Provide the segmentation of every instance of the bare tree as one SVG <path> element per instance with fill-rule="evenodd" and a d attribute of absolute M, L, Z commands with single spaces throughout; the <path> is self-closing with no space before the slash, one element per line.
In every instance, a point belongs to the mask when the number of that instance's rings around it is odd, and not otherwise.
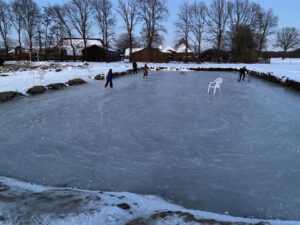
<path fill-rule="evenodd" d="M 108 48 L 110 47 L 110 43 L 113 37 L 113 32 L 116 22 L 115 15 L 114 17 L 112 4 L 110 0 L 94 0 L 93 2 L 95 17 L 99 26 L 101 35 L 102 35 L 102 39 L 104 46 L 106 54 L 106 58 L 107 60 Z"/>
<path fill-rule="evenodd" d="M 69 39 L 70 45 L 72 49 L 73 56 L 73 60 L 76 61 L 76 49 L 72 41 L 73 35 L 72 26 L 71 28 L 71 23 L 68 19 L 70 18 L 68 17 L 67 17 L 65 12 L 68 6 L 66 5 L 61 6 L 59 5 L 55 5 L 51 7 L 51 12 L 54 18 L 54 25 L 51 30 L 52 34 L 55 34 L 59 40 L 62 45 L 62 38 L 65 37 Z"/>
<path fill-rule="evenodd" d="M 254 30 L 254 26 L 256 21 L 256 17 L 257 9 L 260 5 L 253 3 L 248 0 L 235 0 L 233 1 L 229 1 L 228 4 L 229 24 L 228 39 L 231 50 L 235 49 L 235 44 L 237 44 L 233 41 L 237 38 L 236 37 L 238 30 L 240 33 L 240 29 L 242 26 L 242 28 L 246 27 L 250 29 Z"/>
<path fill-rule="evenodd" d="M 213 0 L 211 4 L 210 5 L 208 12 L 208 21 L 207 19 L 208 32 L 211 36 L 210 40 L 209 38 L 208 40 L 214 44 L 217 50 L 218 60 L 220 60 L 221 51 L 223 47 L 224 42 L 224 38 L 228 21 L 229 15 L 228 11 L 227 0 Z"/>
<path fill-rule="evenodd" d="M 266 11 L 260 7 L 256 8 L 258 9 L 256 20 L 256 27 L 255 32 L 256 34 L 257 50 L 260 55 L 262 51 L 266 46 L 267 42 L 267 38 L 275 33 L 278 23 L 278 17 L 274 14 L 272 10 L 270 9 Z"/>
<path fill-rule="evenodd" d="M 46 55 L 45 55 L 47 59 L 48 57 L 48 56 L 46 52 L 49 52 L 46 50 L 50 48 L 49 38 L 50 39 L 49 33 L 49 29 L 50 29 L 52 24 L 54 21 L 54 15 L 52 14 L 52 10 L 50 5 L 49 5 L 45 7 L 43 7 L 43 17 L 42 21 L 44 32 L 44 47 Z"/>
<path fill-rule="evenodd" d="M 134 39 L 133 32 L 134 28 L 136 25 L 138 21 L 138 13 L 137 0 L 128 0 L 127 2 L 124 0 L 119 0 L 119 2 L 118 11 L 122 18 L 125 24 L 126 30 L 127 30 L 128 44 L 130 51 L 130 56 L 132 53 L 133 43 Z"/>
<path fill-rule="evenodd" d="M 54 21 L 54 24 L 49 28 L 49 32 L 48 45 L 50 46 L 59 43 L 64 37 L 68 37 L 66 30 L 62 23 L 59 21 Z"/>
<path fill-rule="evenodd" d="M 179 40 L 183 40 L 185 47 L 185 52 L 186 56 L 185 58 L 186 62 L 188 59 L 187 55 L 189 46 L 190 34 L 192 30 L 190 17 L 191 9 L 191 8 L 188 2 L 186 0 L 180 7 L 179 11 L 177 15 L 177 21 L 175 22 L 176 32 L 178 39 Z"/>
<path fill-rule="evenodd" d="M 12 7 L 11 19 L 13 23 L 13 25 L 17 32 L 18 37 L 18 41 L 20 48 L 22 45 L 21 37 L 22 29 L 22 10 L 21 1 L 23 0 L 14 0 L 11 5 Z"/>
<path fill-rule="evenodd" d="M 6 55 L 8 55 L 9 45 L 9 38 L 8 36 L 11 29 L 12 25 L 10 17 L 11 12 L 10 7 L 10 5 L 5 2 L 6 1 L 0 0 L 0 35 L 3 41 L 6 53 Z"/>
<path fill-rule="evenodd" d="M 161 40 L 162 36 L 161 38 L 160 32 L 166 32 L 166 30 L 163 24 L 163 23 L 169 15 L 165 0 L 137 0 L 139 9 L 139 17 L 143 23 L 142 36 L 145 37 L 146 41 L 146 47 L 148 48 L 152 48 L 155 42 Z"/>
<path fill-rule="evenodd" d="M 21 6 L 22 28 L 23 27 L 24 30 L 26 35 L 26 39 L 28 43 L 30 52 L 30 56 L 31 56 L 33 48 L 33 40 L 35 33 L 37 29 L 38 22 L 40 18 L 40 11 L 38 5 L 32 0 L 20 0 Z"/>
<path fill-rule="evenodd" d="M 294 27 L 283 27 L 285 28 L 281 28 L 277 33 L 276 41 L 275 46 L 283 49 L 283 57 L 284 59 L 287 51 L 287 50 L 295 48 L 299 46 L 300 44 L 300 35 L 298 30 Z"/>
<path fill-rule="evenodd" d="M 39 52 L 42 51 L 43 45 L 43 36 L 44 34 L 42 21 L 40 19 L 37 23 L 37 27 L 36 31 L 35 40 L 37 44 L 37 45 L 39 48 L 38 50 Z"/>
<path fill-rule="evenodd" d="M 203 1 L 199 2 L 195 1 L 190 7 L 190 11 L 191 29 L 195 42 L 195 46 L 198 54 L 198 61 L 200 61 L 201 47 L 203 37 L 203 33 L 206 25 L 207 9 L 207 7 Z"/>
<path fill-rule="evenodd" d="M 92 8 L 91 1 L 89 0 L 69 0 L 69 2 L 65 4 L 64 11 L 65 14 L 68 18 L 68 20 L 72 26 L 79 34 L 83 40 L 85 49 L 87 46 L 87 41 L 91 25 L 91 21 L 90 21 L 92 13 Z M 86 52 L 83 56 L 83 61 L 86 61 Z"/>
<path fill-rule="evenodd" d="M 256 16 L 257 10 L 256 11 L 257 4 L 253 3 L 248 0 L 233 0 L 235 1 L 228 2 L 228 10 L 230 27 L 233 32 L 236 32 L 239 28 L 243 26 L 243 27 L 247 26 L 248 27 L 253 27 L 255 23 Z"/>
<path fill-rule="evenodd" d="M 122 53 L 125 53 L 125 51 L 128 47 L 129 49 L 129 38 L 128 33 L 124 33 L 120 35 L 114 40 L 116 48 Z M 138 41 L 134 38 L 133 37 L 132 44 L 132 48 L 136 48 L 141 47 L 141 46 Z"/>

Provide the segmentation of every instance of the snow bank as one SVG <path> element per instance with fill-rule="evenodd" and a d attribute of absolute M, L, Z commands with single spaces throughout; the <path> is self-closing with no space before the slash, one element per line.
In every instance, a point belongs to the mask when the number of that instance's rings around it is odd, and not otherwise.
<path fill-rule="evenodd" d="M 96 75 L 101 74 L 106 74 L 110 68 L 113 68 L 114 72 L 120 72 L 129 69 L 130 65 L 116 63 L 92 63 L 88 66 L 85 66 L 81 63 L 59 63 L 58 66 L 62 69 L 42 69 L 44 67 L 49 65 L 46 63 L 36 62 L 31 65 L 41 67 L 41 69 L 37 69 L 30 70 L 4 73 L 9 76 L 0 77 L 0 92 L 9 91 L 16 91 L 25 94 L 27 89 L 33 86 L 37 85 L 41 85 L 45 86 L 49 84 L 56 83 L 63 83 L 69 80 L 77 78 L 81 78 L 87 81 L 92 80 Z"/>
<path fill-rule="evenodd" d="M 177 205 L 169 203 L 159 197 L 147 195 L 140 195 L 124 192 L 102 192 L 81 190 L 77 189 L 46 187 L 27 183 L 4 177 L 0 177 L 0 181 L 1 195 L 2 199 L 10 199 L 10 201 L 1 201 L 0 206 L 0 224 L 38 224 L 69 225 L 79 224 L 92 225 L 96 224 L 115 225 L 123 225 L 138 218 L 147 220 L 151 217 L 153 224 L 180 224 L 184 225 L 201 224 L 197 221 L 203 220 L 229 222 L 241 222 L 249 224 L 254 224 L 262 221 L 268 222 L 272 225 L 299 225 L 298 221 L 281 221 L 271 220 L 267 221 L 254 219 L 241 218 L 194 210 L 189 210 Z M 184 220 L 184 216 L 188 216 L 190 221 Z M 214 222 L 209 224 L 216 225 L 219 223 Z"/>

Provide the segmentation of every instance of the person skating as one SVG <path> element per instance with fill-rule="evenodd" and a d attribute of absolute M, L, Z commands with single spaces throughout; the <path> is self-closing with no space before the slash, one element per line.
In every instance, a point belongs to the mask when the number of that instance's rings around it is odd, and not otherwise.
<path fill-rule="evenodd" d="M 245 66 L 241 68 L 240 67 L 239 73 L 239 77 L 238 81 L 244 80 L 242 81 L 244 81 L 245 76 L 247 71 L 248 71 Z"/>
<path fill-rule="evenodd" d="M 137 74 L 138 70 L 137 72 L 137 63 L 134 61 L 132 65 L 133 67 L 133 73 L 136 74 Z"/>
<path fill-rule="evenodd" d="M 110 69 L 106 77 L 106 81 L 105 88 L 109 85 L 107 84 L 110 84 L 110 88 L 113 88 L 113 81 L 112 83 L 113 78 L 113 74 L 112 69 Z"/>
<path fill-rule="evenodd" d="M 143 78 L 147 77 L 148 75 L 149 69 L 147 65 L 148 64 L 145 64 L 144 69 L 144 74 Z"/>

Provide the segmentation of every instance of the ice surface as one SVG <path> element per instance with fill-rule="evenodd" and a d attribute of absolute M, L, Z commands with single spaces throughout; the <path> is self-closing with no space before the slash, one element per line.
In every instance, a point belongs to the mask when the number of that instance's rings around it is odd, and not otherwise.
<path fill-rule="evenodd" d="M 103 89 L 103 82 L 91 82 L 87 85 L 49 93 L 42 96 L 28 97 L 1 105 L 0 110 L 0 175 L 51 186 L 64 186 L 106 191 L 127 191 L 137 193 L 159 195 L 187 207 L 221 213 L 227 212 L 232 215 L 295 220 L 300 220 L 300 142 L 298 133 L 300 126 L 299 113 L 300 109 L 298 92 L 294 92 L 266 82 L 253 79 L 241 83 L 237 83 L 237 73 L 223 73 L 191 72 L 185 74 L 173 72 L 150 73 L 148 80 L 139 76 L 122 78 L 115 80 L 115 90 Z M 207 95 L 207 84 L 219 76 L 223 77 L 222 95 Z"/>
<path fill-rule="evenodd" d="M 62 71 L 56 72 L 52 69 L 44 70 L 43 76 L 39 76 L 36 70 L 20 71 L 16 72 L 4 73 L 10 76 L 0 77 L 0 92 L 9 91 L 17 91 L 26 94 L 27 89 L 35 85 L 46 85 L 58 82 L 66 82 L 71 79 L 77 78 L 81 78 L 87 81 L 89 81 L 99 74 L 107 74 L 108 70 L 112 68 L 114 72 L 123 72 L 132 69 L 132 64 L 123 62 L 101 63 L 89 63 L 88 68 L 78 61 L 77 63 L 71 62 L 57 62 L 55 65 L 62 68 Z M 149 63 L 148 66 L 156 68 L 159 67 L 163 67 L 167 70 L 174 70 L 179 69 L 183 71 L 186 71 L 191 68 L 240 68 L 245 66 L 250 70 L 259 72 L 270 73 L 284 80 L 287 78 L 300 82 L 300 59 L 284 59 L 286 60 L 276 59 L 271 59 L 271 64 L 227 64 L 205 63 L 198 64 L 192 63 L 182 63 L 178 62 L 170 63 Z M 33 66 L 43 67 L 52 64 L 49 62 L 29 62 L 25 61 L 16 63 L 20 65 L 25 64 L 25 65 L 29 64 Z M 141 67 L 145 64 L 139 62 L 137 67 Z M 11 64 L 16 62 L 6 62 L 6 64 Z"/>

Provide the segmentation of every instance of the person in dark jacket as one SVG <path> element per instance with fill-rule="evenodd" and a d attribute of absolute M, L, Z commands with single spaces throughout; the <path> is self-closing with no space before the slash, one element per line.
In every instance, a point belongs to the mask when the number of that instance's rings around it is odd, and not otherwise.
<path fill-rule="evenodd" d="M 247 71 L 248 73 L 248 71 L 245 66 L 241 68 L 240 67 L 239 73 L 239 77 L 238 81 L 239 81 L 243 80 L 243 82 L 246 74 Z"/>
<path fill-rule="evenodd" d="M 148 68 L 147 64 L 145 64 L 144 69 L 144 74 L 143 78 L 147 77 L 148 75 L 149 68 Z"/>
<path fill-rule="evenodd" d="M 137 63 L 134 61 L 132 65 L 133 65 L 133 73 L 136 74 L 137 74 Z"/>
<path fill-rule="evenodd" d="M 105 88 L 109 85 L 107 84 L 110 84 L 110 88 L 113 88 L 113 81 L 112 83 L 113 78 L 113 74 L 112 69 L 110 69 L 106 77 L 106 81 Z"/>

